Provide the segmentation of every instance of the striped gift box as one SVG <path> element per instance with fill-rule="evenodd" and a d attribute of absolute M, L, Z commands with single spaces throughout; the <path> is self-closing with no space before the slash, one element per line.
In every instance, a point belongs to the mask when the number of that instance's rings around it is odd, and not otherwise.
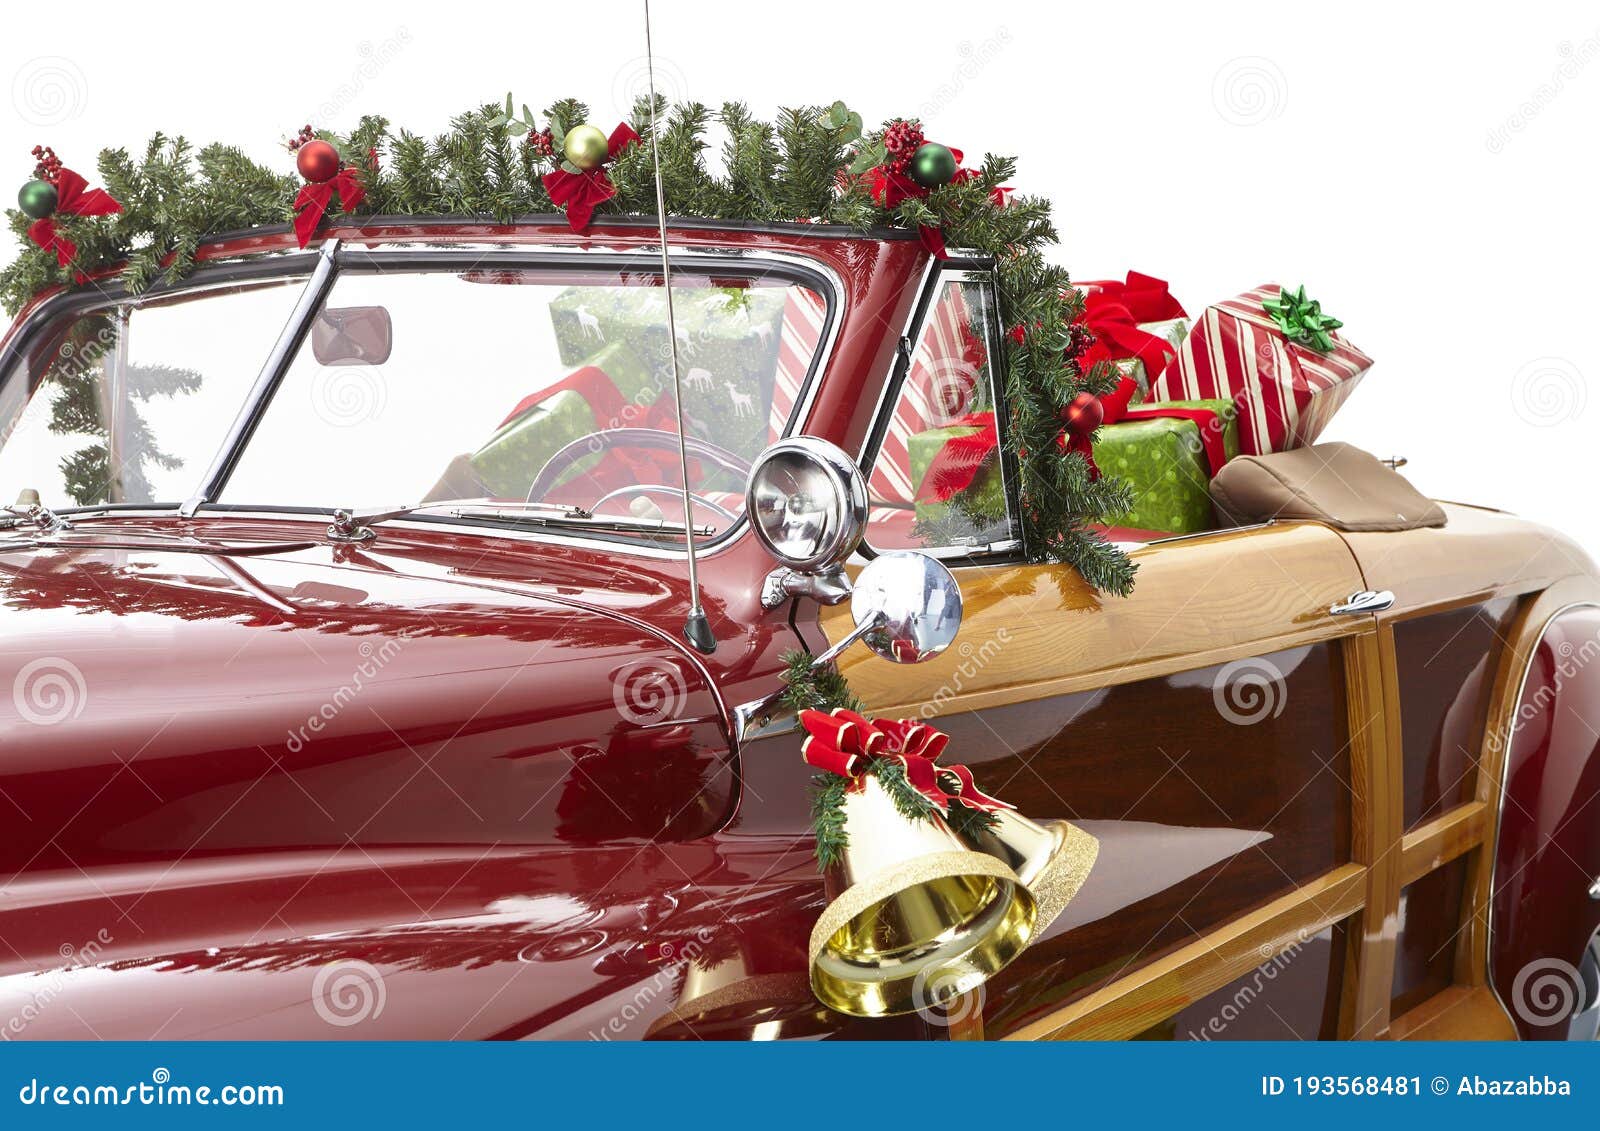
<path fill-rule="evenodd" d="M 1280 285 L 1268 284 L 1207 308 L 1161 375 L 1152 383 L 1151 400 L 1231 399 L 1237 406 L 1241 454 L 1261 454 L 1306 446 L 1314 442 L 1372 365 L 1372 359 L 1334 332 L 1334 349 L 1326 354 L 1286 340 L 1262 306 L 1264 301 L 1281 293 Z"/>

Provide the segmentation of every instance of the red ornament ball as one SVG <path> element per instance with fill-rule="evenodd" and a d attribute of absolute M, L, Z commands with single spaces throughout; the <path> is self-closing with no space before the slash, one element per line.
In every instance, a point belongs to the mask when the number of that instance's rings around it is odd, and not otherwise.
<path fill-rule="evenodd" d="M 296 157 L 298 171 L 310 183 L 323 183 L 331 180 L 339 173 L 340 159 L 337 149 L 331 144 L 323 140 L 317 139 L 305 143 L 298 148 Z"/>
<path fill-rule="evenodd" d="M 1067 429 L 1077 435 L 1086 435 L 1093 432 L 1103 422 L 1104 410 L 1100 399 L 1092 393 L 1082 392 L 1075 396 L 1071 402 L 1062 410 L 1061 417 Z"/>

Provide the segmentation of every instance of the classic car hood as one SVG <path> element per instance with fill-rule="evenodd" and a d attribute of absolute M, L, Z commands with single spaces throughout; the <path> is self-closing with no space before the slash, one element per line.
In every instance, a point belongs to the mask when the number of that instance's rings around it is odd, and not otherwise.
<path fill-rule="evenodd" d="M 703 833 L 726 816 L 732 786 L 708 789 L 681 813 L 656 794 L 667 781 L 696 782 L 727 759 L 724 711 L 704 671 L 670 638 L 618 604 L 647 605 L 658 581 L 615 566 L 604 588 L 575 584 L 582 572 L 521 558 L 514 570 L 487 555 L 410 554 L 401 538 L 390 553 L 287 543 L 263 552 L 237 553 L 160 538 L 116 545 L 0 545 L 0 650 L 12 694 L 0 696 L 0 784 L 30 816 L 23 829 L 0 844 L 0 873 L 49 865 L 87 867 L 178 853 L 394 843 L 538 843 Z"/>

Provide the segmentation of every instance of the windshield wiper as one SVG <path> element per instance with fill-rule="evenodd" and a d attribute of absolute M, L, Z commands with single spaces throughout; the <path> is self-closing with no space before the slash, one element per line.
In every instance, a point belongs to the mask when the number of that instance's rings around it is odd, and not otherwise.
<path fill-rule="evenodd" d="M 596 515 L 578 508 L 571 508 L 574 513 L 542 513 L 535 511 L 504 510 L 493 507 L 465 507 L 450 512 L 457 517 L 492 519 L 537 525 L 567 528 L 643 532 L 665 532 L 682 536 L 685 532 L 685 524 L 664 519 L 606 515 Z M 707 524 L 693 527 L 691 532 L 696 536 L 708 536 L 715 533 L 715 526 Z"/>
<path fill-rule="evenodd" d="M 375 524 L 430 510 L 448 509 L 452 517 L 487 519 L 574 529 L 684 533 L 684 524 L 658 519 L 599 515 L 574 505 L 527 502 L 507 503 L 484 498 L 433 501 L 414 505 L 358 510 L 336 509 L 327 536 L 336 542 L 355 543 L 370 541 L 376 537 Z M 693 529 L 696 536 L 714 533 L 715 527 L 705 526 Z"/>

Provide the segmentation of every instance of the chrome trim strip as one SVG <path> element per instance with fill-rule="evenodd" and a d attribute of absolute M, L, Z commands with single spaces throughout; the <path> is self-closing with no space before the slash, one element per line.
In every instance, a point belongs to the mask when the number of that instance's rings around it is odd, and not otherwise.
<path fill-rule="evenodd" d="M 258 426 L 293 357 L 309 328 L 310 321 L 331 288 L 336 272 L 335 258 L 341 241 L 334 239 L 324 242 L 318 253 L 317 264 L 227 435 L 195 492 L 179 508 L 179 516 L 192 518 L 202 505 L 216 498 L 242 453 L 243 447 Z"/>

